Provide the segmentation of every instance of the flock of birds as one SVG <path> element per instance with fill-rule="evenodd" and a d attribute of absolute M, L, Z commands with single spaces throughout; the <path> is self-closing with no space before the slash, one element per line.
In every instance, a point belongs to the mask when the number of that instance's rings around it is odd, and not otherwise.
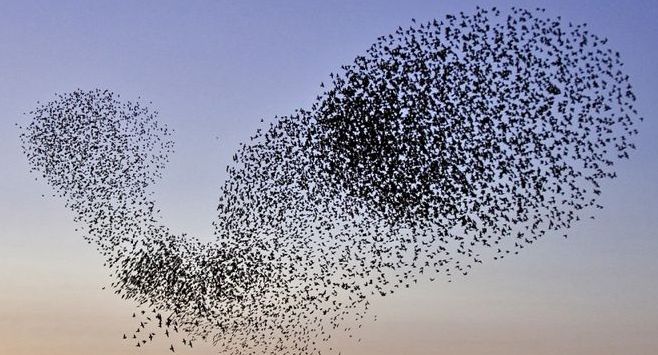
<path fill-rule="evenodd" d="M 256 134 L 236 152 L 221 190 L 214 227 L 215 243 L 203 243 L 193 236 L 173 234 L 162 222 L 150 188 L 160 177 L 173 149 L 171 132 L 147 103 L 124 101 L 109 90 L 75 91 L 61 95 L 29 112 L 31 122 L 21 129 L 22 146 L 32 169 L 65 199 L 87 241 L 98 248 L 112 274 L 114 293 L 142 305 L 135 315 L 137 330 L 122 337 L 140 347 L 157 337 L 182 336 L 182 342 L 171 343 L 170 352 L 205 340 L 229 354 L 318 354 L 337 350 L 326 346 L 338 332 L 352 333 L 366 323 L 371 300 L 414 285 L 421 278 L 464 276 L 478 263 L 515 254 L 546 234 L 564 234 L 568 228 L 598 203 L 602 180 L 615 177 L 614 160 L 628 157 L 639 120 L 628 76 L 621 71 L 620 56 L 584 26 L 545 17 L 542 10 L 479 8 L 472 15 L 463 13 L 403 28 L 380 38 L 350 65 L 344 66 L 309 109 L 299 109 Z"/>

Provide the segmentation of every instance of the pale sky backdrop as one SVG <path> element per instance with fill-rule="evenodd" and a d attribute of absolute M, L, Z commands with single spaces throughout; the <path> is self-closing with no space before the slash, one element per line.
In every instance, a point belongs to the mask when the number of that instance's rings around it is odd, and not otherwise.
<path fill-rule="evenodd" d="M 100 256 L 74 230 L 72 216 L 61 199 L 40 197 L 52 190 L 42 182 L 33 180 L 21 151 L 15 122 L 24 122 L 23 113 L 57 93 L 77 89 L 109 88 L 128 98 L 143 96 L 160 109 L 160 118 L 174 128 L 177 150 L 156 192 L 166 220 L 174 231 L 208 236 L 225 167 L 237 146 L 258 128 L 262 117 L 267 122 L 310 104 L 329 74 L 365 51 L 376 38 L 410 22 L 411 17 L 423 21 L 461 11 L 473 12 L 476 5 L 507 7 L 546 7 L 549 13 L 577 23 L 587 22 L 592 31 L 609 39 L 609 45 L 620 51 L 638 98 L 637 107 L 646 120 L 639 126 L 638 151 L 618 165 L 619 178 L 605 183 L 602 199 L 605 209 L 597 212 L 597 220 L 586 220 L 574 226 L 568 239 L 547 237 L 517 256 L 478 266 L 470 275 L 451 282 L 419 283 L 418 287 L 375 300 L 373 310 L 380 318 L 360 329 L 361 342 L 337 339 L 343 354 L 384 355 L 410 354 L 487 355 L 567 355 L 658 354 L 658 123 L 658 1 L 466 1 L 462 0 L 348 1 L 47 1 L 0 1 L 0 355 L 167 354 L 168 343 L 160 342 L 139 351 L 119 338 L 133 328 L 133 305 L 100 288 L 110 282 Z M 179 354 L 212 354 L 212 349 L 199 345 Z"/>

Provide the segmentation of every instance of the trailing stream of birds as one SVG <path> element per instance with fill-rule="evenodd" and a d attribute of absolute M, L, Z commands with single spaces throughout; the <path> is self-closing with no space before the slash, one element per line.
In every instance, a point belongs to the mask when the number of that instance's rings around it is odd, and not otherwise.
<path fill-rule="evenodd" d="M 640 118 L 634 107 L 635 96 L 618 54 L 586 27 L 547 17 L 542 9 L 477 9 L 474 13 L 450 15 L 424 23 L 416 22 L 377 39 L 365 53 L 333 75 L 311 107 L 297 110 L 259 131 L 239 148 L 227 170 L 229 175 L 220 189 L 213 243 L 205 243 L 192 236 L 173 233 L 163 222 L 151 187 L 159 180 L 174 146 L 171 130 L 161 122 L 151 103 L 128 101 L 107 89 L 77 90 L 59 95 L 28 112 L 29 122 L 21 127 L 23 150 L 36 177 L 47 181 L 73 212 L 80 234 L 101 253 L 111 273 L 113 292 L 142 306 L 134 314 L 137 330 L 122 336 L 132 346 L 144 347 L 155 337 L 183 337 L 171 343 L 170 352 L 203 341 L 213 343 L 221 354 L 315 354 L 334 351 L 326 346 L 337 333 L 350 334 L 370 321 L 370 301 L 412 286 L 424 277 L 450 279 L 466 275 L 479 264 L 512 256 L 544 236 L 562 236 L 577 221 L 596 212 L 602 181 L 615 177 L 614 162 L 629 157 Z"/>

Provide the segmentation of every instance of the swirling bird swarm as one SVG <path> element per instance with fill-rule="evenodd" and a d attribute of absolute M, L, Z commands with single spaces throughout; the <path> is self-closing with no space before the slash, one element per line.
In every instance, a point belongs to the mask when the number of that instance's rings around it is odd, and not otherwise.
<path fill-rule="evenodd" d="M 362 325 L 371 299 L 414 284 L 423 274 L 466 275 L 475 263 L 514 254 L 547 233 L 564 232 L 596 203 L 602 180 L 615 177 L 614 160 L 628 157 L 639 116 L 633 106 L 635 98 L 618 54 L 607 47 L 607 41 L 588 32 L 585 25 L 573 25 L 543 16 L 544 9 L 503 11 L 493 8 L 412 25 L 379 38 L 365 53 L 332 77 L 332 82 L 309 109 L 300 109 L 260 131 L 237 151 L 220 194 L 214 233 L 217 242 L 208 244 L 186 235 L 176 235 L 163 225 L 150 186 L 157 181 L 173 148 L 170 131 L 146 103 L 124 101 L 108 90 L 76 91 L 61 95 L 29 112 L 30 122 L 20 133 L 30 166 L 64 198 L 89 243 L 96 245 L 112 271 L 114 292 L 143 306 L 139 329 L 128 339 L 143 347 L 157 333 L 183 332 L 183 347 L 199 339 L 210 341 L 221 351 L 234 354 L 319 354 L 332 335 Z"/>

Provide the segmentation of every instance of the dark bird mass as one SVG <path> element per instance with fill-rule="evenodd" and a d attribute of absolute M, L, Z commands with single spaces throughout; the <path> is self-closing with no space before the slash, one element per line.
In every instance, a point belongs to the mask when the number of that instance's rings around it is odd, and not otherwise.
<path fill-rule="evenodd" d="M 615 178 L 614 161 L 629 157 L 639 117 L 633 105 L 635 98 L 618 53 L 584 26 L 545 16 L 543 9 L 478 9 L 472 14 L 461 13 L 404 28 L 379 38 L 365 53 L 333 75 L 311 107 L 281 117 L 240 146 L 227 170 L 228 177 L 220 189 L 213 243 L 203 243 L 193 236 L 173 234 L 162 221 L 151 188 L 159 179 L 174 147 L 171 130 L 160 121 L 150 103 L 127 101 L 109 90 L 79 90 L 59 95 L 26 114 L 31 120 L 21 130 L 22 147 L 36 176 L 47 181 L 70 208 L 84 238 L 102 254 L 111 273 L 114 293 L 142 305 L 134 316 L 135 326 L 122 340 L 139 348 L 158 337 L 168 339 L 172 353 L 202 341 L 212 342 L 222 354 L 314 354 L 333 352 L 327 344 L 339 332 L 350 335 L 368 321 L 370 300 L 413 286 L 421 279 L 451 279 L 467 275 L 477 264 L 513 255 L 543 236 L 563 236 L 574 222 L 593 214 L 603 179 Z"/>

